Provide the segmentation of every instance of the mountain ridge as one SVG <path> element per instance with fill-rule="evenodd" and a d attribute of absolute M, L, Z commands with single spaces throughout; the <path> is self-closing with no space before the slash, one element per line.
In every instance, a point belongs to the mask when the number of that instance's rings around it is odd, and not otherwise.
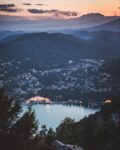
<path fill-rule="evenodd" d="M 76 37 L 72 35 L 67 35 L 59 33 L 50 34 L 48 33 L 34 33 L 24 34 L 20 36 L 10 38 L 6 40 L 6 42 L 0 44 L 0 51 L 1 53 L 0 58 L 8 60 L 16 58 L 17 59 L 22 59 L 26 57 L 34 58 L 32 59 L 35 61 L 37 61 L 37 65 L 39 65 L 39 63 L 53 63 L 61 62 L 65 62 L 72 59 L 73 60 L 77 60 L 83 58 L 107 58 L 114 57 L 119 55 L 119 50 L 120 44 L 118 38 L 119 40 L 120 35 L 113 34 L 112 38 L 109 35 L 109 31 L 107 34 L 107 32 L 103 34 L 100 34 L 99 36 L 92 40 L 86 40 Z"/>
<path fill-rule="evenodd" d="M 120 17 L 116 19 L 115 19 L 112 21 L 105 23 L 102 25 L 96 26 L 89 28 L 88 28 L 84 30 L 91 31 L 98 31 L 102 30 L 111 31 L 115 31 L 120 32 Z"/>
<path fill-rule="evenodd" d="M 83 15 L 81 16 L 76 18 L 66 19 L 62 19 L 60 18 L 56 19 L 52 18 L 48 18 L 48 17 L 43 19 L 43 18 L 36 17 L 36 19 L 32 20 L 29 19 L 24 17 L 6 16 L 4 16 L 0 15 L 0 27 L 1 31 L 6 30 L 8 30 L 8 28 L 12 31 L 17 31 L 18 29 L 24 31 L 44 31 L 53 30 L 58 29 L 56 30 L 67 29 L 71 29 L 88 28 L 94 26 L 101 25 L 105 23 L 109 22 L 119 17 L 115 16 L 103 16 L 102 14 L 96 13 L 92 13 L 90 14 Z"/>

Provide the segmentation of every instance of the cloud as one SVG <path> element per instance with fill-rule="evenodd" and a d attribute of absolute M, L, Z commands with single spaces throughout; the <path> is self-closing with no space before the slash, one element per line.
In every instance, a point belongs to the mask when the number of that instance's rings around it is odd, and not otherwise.
<path fill-rule="evenodd" d="M 48 13 L 48 10 L 44 10 L 40 9 L 41 10 L 37 9 L 28 9 L 28 12 L 35 14 L 41 14 Z"/>
<path fill-rule="evenodd" d="M 7 9 L 13 7 L 15 7 L 15 4 L 0 4 L 0 9 Z"/>
<path fill-rule="evenodd" d="M 57 16 L 62 15 L 70 17 L 71 16 L 78 16 L 78 13 L 76 12 L 66 11 L 62 11 L 56 10 L 58 11 L 54 11 L 54 14 Z"/>
<path fill-rule="evenodd" d="M 78 16 L 78 13 L 76 12 L 67 11 L 53 10 L 49 10 L 35 9 L 28 9 L 29 12 L 35 14 L 43 14 L 47 13 L 52 14 L 56 16 L 62 16 L 60 15 L 69 17 L 74 16 Z"/>
<path fill-rule="evenodd" d="M 35 4 L 39 6 L 43 6 L 45 4 Z"/>
<path fill-rule="evenodd" d="M 28 5 L 29 6 L 33 4 L 29 3 L 23 3 L 23 5 Z"/>
<path fill-rule="evenodd" d="M 11 12 L 18 12 L 20 10 L 16 9 L 0 9 L 0 11 Z"/>
<path fill-rule="evenodd" d="M 21 3 L 24 5 L 31 6 L 33 4 L 29 3 Z M 41 6 L 45 5 L 41 3 L 42 4 L 34 4 L 40 6 Z"/>
<path fill-rule="evenodd" d="M 120 6 L 117 8 L 120 9 Z"/>
<path fill-rule="evenodd" d="M 19 12 L 21 10 L 19 9 L 14 8 L 15 6 L 15 4 L 1 4 L 0 7 L 0 11 L 11 12 L 11 13 L 15 12 Z"/>

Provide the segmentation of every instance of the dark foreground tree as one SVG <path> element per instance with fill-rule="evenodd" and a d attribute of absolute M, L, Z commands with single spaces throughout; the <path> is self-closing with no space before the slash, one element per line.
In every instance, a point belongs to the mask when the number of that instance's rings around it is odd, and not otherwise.
<path fill-rule="evenodd" d="M 84 118 L 78 122 L 71 121 L 73 120 L 69 118 L 68 118 L 63 121 L 58 127 L 56 131 L 57 139 L 63 141 L 64 143 L 75 144 L 79 145 L 85 149 L 90 150 L 115 150 L 120 149 L 120 98 L 118 98 L 114 97 L 111 103 L 107 103 L 102 107 L 100 111 L 96 113 Z"/>
<path fill-rule="evenodd" d="M 1 89 L 0 92 L 0 148 L 6 150 L 25 150 L 29 149 L 30 150 L 34 148 L 35 148 L 36 145 L 34 143 L 35 136 L 37 135 L 37 122 L 35 121 L 35 117 L 34 112 L 30 109 L 21 116 L 21 111 L 22 111 L 21 107 L 17 101 L 13 98 L 6 96 L 4 89 Z"/>
<path fill-rule="evenodd" d="M 69 143 L 74 144 L 73 133 L 74 135 L 73 131 L 74 131 L 73 127 L 74 121 L 73 119 L 67 117 L 67 118 L 64 119 L 64 122 L 63 120 L 59 126 L 58 126 L 56 130 L 57 138 L 61 141 L 65 143 Z"/>
<path fill-rule="evenodd" d="M 13 98 L 6 96 L 6 95 L 3 88 L 1 89 L 0 90 L 0 149 L 3 150 L 51 150 L 52 146 L 47 144 L 45 139 L 39 135 L 37 128 L 38 126 L 36 119 L 35 121 L 35 116 L 34 112 L 30 109 L 27 110 L 22 116 L 22 109 L 18 102 Z"/>

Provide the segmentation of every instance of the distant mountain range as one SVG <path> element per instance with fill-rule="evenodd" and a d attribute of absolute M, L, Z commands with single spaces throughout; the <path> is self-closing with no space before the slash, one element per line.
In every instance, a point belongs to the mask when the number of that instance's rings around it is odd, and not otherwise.
<path fill-rule="evenodd" d="M 102 30 L 111 31 L 119 31 L 120 33 L 120 18 L 119 18 L 117 19 L 116 19 L 107 23 L 106 23 L 102 25 L 96 26 L 86 29 L 84 30 L 91 31 L 98 31 Z"/>
<path fill-rule="evenodd" d="M 71 34 L 75 36 L 80 37 L 85 40 L 85 39 L 94 38 L 94 36 L 95 36 L 100 33 L 101 34 L 102 32 L 95 33 L 95 31 L 103 31 L 101 30 L 107 31 L 120 32 L 120 18 L 116 18 L 118 19 L 115 19 L 109 22 L 105 23 L 101 25 L 88 28 L 76 29 L 72 29 L 56 30 L 49 30 L 48 33 L 56 33 Z M 34 33 L 36 32 L 37 34 L 37 31 L 1 31 L 0 34 L 0 42 L 1 42 L 6 38 L 13 35 L 21 35 L 27 33 Z M 96 19 L 100 20 L 97 18 L 102 18 L 105 16 L 98 14 L 88 14 L 90 15 L 85 15 L 81 17 L 80 18 L 80 19 L 85 21 L 86 23 L 86 20 L 91 22 L 93 19 L 93 23 L 95 18 L 96 21 Z M 74 19 L 75 23 L 77 19 L 78 22 L 77 18 L 75 21 Z"/>
<path fill-rule="evenodd" d="M 15 59 L 17 60 L 21 60 L 27 57 L 31 58 L 32 60 L 31 65 L 37 66 L 41 63 L 42 64 L 46 64 L 66 62 L 70 60 L 78 60 L 81 58 L 104 58 L 102 59 L 110 58 L 118 56 L 120 56 L 120 48 L 119 50 L 120 44 L 119 40 L 120 38 L 120 33 L 108 32 L 99 31 L 100 32 L 82 32 L 76 33 L 80 36 L 78 37 L 72 35 L 68 35 L 57 33 L 52 34 L 44 33 L 30 33 L 10 36 L 3 40 L 5 41 L 0 44 L 0 59 L 7 60 Z M 89 37 L 87 40 L 84 38 Z"/>
<path fill-rule="evenodd" d="M 0 26 L 7 26 L 14 28 L 14 33 L 11 31 L 0 31 L 0 58 L 8 60 L 14 59 L 20 60 L 26 57 L 32 58 L 31 66 L 33 64 L 39 67 L 39 63 L 58 63 L 65 62 L 71 60 L 77 60 L 81 58 L 100 58 L 105 59 L 120 56 L 120 41 L 119 43 L 120 37 L 120 18 L 112 16 L 113 17 L 107 17 L 101 14 L 97 13 L 90 14 L 84 15 L 78 18 L 66 20 L 60 19 L 54 20 L 56 19 L 51 19 L 39 20 L 39 18 L 36 20 L 27 20 L 23 17 L 16 17 L 2 16 L 1 14 L 0 18 L 2 18 L 0 21 L 1 22 Z M 51 27 L 55 29 L 53 30 L 49 30 L 49 33 L 44 33 L 36 31 L 44 29 L 44 27 Z M 33 31 L 27 31 L 26 30 L 22 31 L 15 31 L 19 26 L 19 25 L 25 29 L 27 26 L 27 30 L 31 29 L 32 27 Z M 65 29 L 59 30 L 59 28 L 63 28 L 68 27 Z M 17 26 L 14 23 L 16 22 Z M 58 29 L 56 30 L 56 26 Z"/>
<path fill-rule="evenodd" d="M 1 42 L 5 41 L 3 40 L 6 39 L 5 42 L 9 36 L 10 37 L 14 35 L 15 38 L 15 34 L 17 37 L 17 35 L 21 36 L 19 35 L 24 34 L 24 32 L 18 31 L 13 32 L 11 31 L 1 31 L 0 34 L 0 42 Z"/>
<path fill-rule="evenodd" d="M 105 38 L 107 35 L 107 39 L 109 37 L 110 38 L 114 41 L 112 42 L 116 42 L 116 40 L 119 40 L 120 32 L 107 31 L 103 30 L 99 31 L 92 31 L 94 32 L 88 31 L 78 31 L 80 30 L 70 33 L 76 37 L 80 37 L 79 38 L 87 41 L 88 39 L 88 41 L 91 40 L 95 40 L 97 38 Z M 112 38 L 113 35 L 114 38 Z"/>
<path fill-rule="evenodd" d="M 56 30 L 73 29 L 80 29 L 87 28 L 95 26 L 98 26 L 107 23 L 116 19 L 120 17 L 114 16 L 105 16 L 99 13 L 90 13 L 92 14 L 87 14 L 77 18 L 67 19 L 57 19 L 45 18 L 41 18 L 37 17 L 33 19 L 29 19 L 24 17 L 12 16 L 0 15 L 0 30 L 3 31 L 10 29 L 8 30 L 12 31 L 18 31 L 18 29 L 22 31 L 42 31 Z"/>

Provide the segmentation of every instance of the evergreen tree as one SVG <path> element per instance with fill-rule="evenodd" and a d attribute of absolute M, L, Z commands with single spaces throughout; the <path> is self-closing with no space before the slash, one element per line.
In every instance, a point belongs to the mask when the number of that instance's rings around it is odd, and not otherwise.
<path fill-rule="evenodd" d="M 63 142 L 65 143 L 69 143 L 74 144 L 73 135 L 73 126 L 74 120 L 70 118 L 66 117 L 68 118 L 65 118 L 63 122 L 58 126 L 56 130 L 57 138 Z"/>
<path fill-rule="evenodd" d="M 38 132 L 37 127 L 38 129 L 38 124 L 36 120 L 35 119 L 35 115 L 33 111 L 29 108 L 23 115 L 21 114 L 22 110 L 21 106 L 20 105 L 15 99 L 10 97 L 6 95 L 4 89 L 2 89 L 4 88 L 0 89 L 0 149 L 5 150 L 51 150 L 51 148 L 54 148 L 51 145 L 52 140 L 49 145 L 47 144 L 46 139 L 43 138 Z M 46 127 L 47 126 L 43 126 L 43 127 L 45 134 L 47 134 Z"/>
<path fill-rule="evenodd" d="M 35 116 L 34 112 L 30 109 L 21 116 L 21 113 L 22 109 L 18 102 L 13 98 L 9 97 L 5 94 L 3 87 L 0 91 L 0 147 L 5 150 L 23 150 L 32 149 L 31 146 L 35 147 L 35 145 L 33 145 L 35 136 L 36 136 L 37 127 L 37 123 L 35 120 Z"/>

